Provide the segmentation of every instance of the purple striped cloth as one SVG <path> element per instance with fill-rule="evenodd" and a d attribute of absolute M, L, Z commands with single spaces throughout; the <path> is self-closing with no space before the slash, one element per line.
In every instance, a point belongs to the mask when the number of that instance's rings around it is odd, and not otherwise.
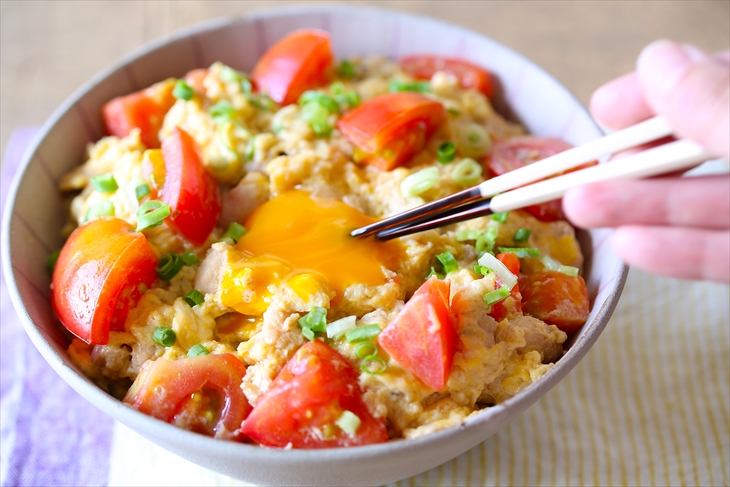
<path fill-rule="evenodd" d="M 45 361 L 26 335 L 10 301 L 7 285 L 3 277 L 0 281 L 0 340 L 2 344 L 0 358 L 0 484 L 4 486 L 62 486 L 106 485 L 109 469 L 109 461 L 114 421 L 91 405 L 66 384 Z M 39 130 L 35 126 L 17 130 L 10 138 L 2 167 L 0 200 L 4 208 L 12 181 L 24 153 Z"/>

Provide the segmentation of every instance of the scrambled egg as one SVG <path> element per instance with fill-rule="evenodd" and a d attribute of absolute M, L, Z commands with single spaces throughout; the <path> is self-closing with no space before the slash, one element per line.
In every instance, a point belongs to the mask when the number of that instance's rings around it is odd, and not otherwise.
<path fill-rule="evenodd" d="M 162 358 L 181 359 L 194 344 L 202 344 L 213 353 L 233 353 L 248 367 L 241 387 L 252 406 L 306 339 L 297 320 L 316 305 L 328 309 L 328 321 L 355 315 L 358 324 L 378 323 L 385 327 L 403 307 L 407 299 L 423 283 L 438 253 L 451 251 L 461 268 L 445 277 L 453 283 L 451 301 L 458 341 L 452 368 L 445 390 L 436 392 L 380 350 L 388 366 L 382 374 L 359 374 L 366 404 L 375 417 L 386 418 L 391 438 L 412 438 L 457 424 L 468 416 L 511 397 L 540 378 L 562 354 L 567 334 L 530 316 L 494 321 L 482 296 L 495 289 L 495 274 L 483 276 L 471 270 L 478 258 L 473 244 L 456 239 L 460 231 L 472 229 L 483 231 L 497 223 L 485 217 L 399 239 L 399 260 L 383 270 L 387 278 L 383 284 L 353 284 L 337 293 L 326 279 L 305 273 L 286 281 L 270 269 L 284 264 L 254 259 L 244 250 L 220 239 L 229 222 L 244 221 L 261 205 L 292 190 L 306 191 L 317 197 L 338 200 L 373 218 L 382 218 L 463 189 L 452 177 L 453 165 L 437 165 L 441 182 L 420 196 L 404 196 L 399 187 L 406 176 L 432 165 L 437 145 L 445 140 L 454 140 L 464 124 L 480 124 L 494 140 L 520 134 L 524 129 L 501 118 L 481 93 L 461 89 L 453 76 L 438 72 L 430 82 L 431 94 L 449 110 L 447 121 L 431 139 L 428 146 L 405 165 L 389 172 L 352 162 L 352 145 L 336 130 L 328 137 L 317 137 L 301 116 L 301 106 L 293 105 L 267 111 L 255 105 L 238 84 L 221 80 L 222 64 L 213 65 L 204 80 L 205 96 L 176 102 L 165 117 L 161 139 L 177 125 L 189 132 L 202 149 L 203 159 L 223 188 L 223 205 L 220 223 L 203 246 L 195 247 L 164 225 L 143 231 L 158 255 L 189 250 L 200 256 L 201 263 L 186 267 L 168 283 L 163 281 L 145 293 L 126 319 L 126 332 L 111 332 L 109 344 L 92 346 L 75 339 L 68 352 L 85 373 L 116 395 L 123 395 L 146 361 Z M 113 204 L 115 216 L 135 225 L 138 205 L 132 189 L 144 176 L 142 171 L 145 149 L 136 130 L 126 138 L 106 137 L 89 148 L 87 162 L 62 179 L 61 190 L 80 190 L 70 205 L 72 223 L 67 231 L 84 221 L 87 210 L 105 198 Z M 567 265 L 580 267 L 583 259 L 572 227 L 565 222 L 544 223 L 521 211 L 513 211 L 506 222 L 498 225 L 497 245 L 513 246 L 512 236 L 518 228 L 530 229 L 529 245 Z M 410 79 L 396 64 L 377 57 L 357 61 L 364 73 L 355 80 L 342 80 L 346 89 L 356 90 L 364 101 L 388 91 L 388 81 L 394 77 Z M 233 125 L 217 124 L 207 109 L 223 99 L 234 108 Z M 112 194 L 96 192 L 89 182 L 91 176 L 112 173 L 120 189 Z M 176 344 L 168 348 L 154 342 L 151 335 L 158 326 L 170 327 L 178 335 Z M 361 359 L 355 353 L 355 346 L 340 338 L 333 345 L 359 372 Z M 191 308 L 181 297 L 193 289 L 203 292 L 204 304 Z M 539 259 L 524 259 L 523 265 L 534 270 L 541 267 Z"/>

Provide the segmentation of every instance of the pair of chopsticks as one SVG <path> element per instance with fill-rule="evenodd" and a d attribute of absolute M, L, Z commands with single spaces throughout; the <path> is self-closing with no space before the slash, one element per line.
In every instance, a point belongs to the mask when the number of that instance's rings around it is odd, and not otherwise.
<path fill-rule="evenodd" d="M 612 154 L 672 135 L 672 129 L 662 117 L 656 117 L 625 129 L 483 182 L 479 185 L 357 229 L 351 232 L 352 237 L 365 237 L 373 235 L 380 240 L 387 240 L 495 213 L 504 212 L 561 198 L 567 189 L 584 184 L 614 179 L 638 179 L 689 168 L 712 157 L 698 144 L 685 140 L 678 140 L 613 161 L 535 183 L 531 183 Z"/>

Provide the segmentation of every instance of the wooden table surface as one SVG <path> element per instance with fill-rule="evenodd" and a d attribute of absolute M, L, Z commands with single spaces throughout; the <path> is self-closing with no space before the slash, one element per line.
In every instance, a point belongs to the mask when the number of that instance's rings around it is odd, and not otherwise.
<path fill-rule="evenodd" d="M 553 74 L 587 104 L 594 88 L 609 79 L 632 70 L 637 55 L 643 46 L 655 39 L 670 38 L 693 43 L 707 50 L 727 49 L 730 45 L 730 1 L 633 1 L 611 2 L 589 1 L 493 1 L 427 1 L 347 2 L 351 4 L 367 4 L 413 12 L 435 17 L 478 31 L 526 55 Z M 86 80 L 121 56 L 151 40 L 168 35 L 180 28 L 218 16 L 239 15 L 269 7 L 302 2 L 260 1 L 245 2 L 207 1 L 2 1 L 0 5 L 0 141 L 3 155 L 11 132 L 21 125 L 42 124 L 61 103 Z"/>

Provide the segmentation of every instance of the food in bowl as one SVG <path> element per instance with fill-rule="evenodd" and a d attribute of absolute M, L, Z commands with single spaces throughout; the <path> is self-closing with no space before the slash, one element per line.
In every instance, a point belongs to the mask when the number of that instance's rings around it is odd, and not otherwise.
<path fill-rule="evenodd" d="M 491 82 L 486 70 L 460 60 L 424 55 L 393 62 L 379 57 L 335 61 L 325 32 L 306 30 L 287 35 L 264 55 L 249 76 L 221 63 L 107 102 L 102 114 L 109 135 L 89 147 L 88 160 L 61 180 L 61 190 L 72 192 L 70 234 L 54 265 L 51 302 L 62 324 L 75 336 L 67 350 L 72 359 L 94 382 L 138 410 L 181 427 L 219 438 L 279 447 L 310 448 L 359 445 L 419 436 L 460 423 L 467 417 L 511 397 L 540 378 L 562 356 L 564 342 L 588 317 L 588 294 L 580 274 L 583 258 L 573 229 L 562 217 L 559 204 L 552 203 L 482 218 L 386 242 L 351 239 L 350 230 L 462 189 L 567 147 L 560 140 L 527 136 L 521 126 L 508 122 L 491 108 Z"/>

